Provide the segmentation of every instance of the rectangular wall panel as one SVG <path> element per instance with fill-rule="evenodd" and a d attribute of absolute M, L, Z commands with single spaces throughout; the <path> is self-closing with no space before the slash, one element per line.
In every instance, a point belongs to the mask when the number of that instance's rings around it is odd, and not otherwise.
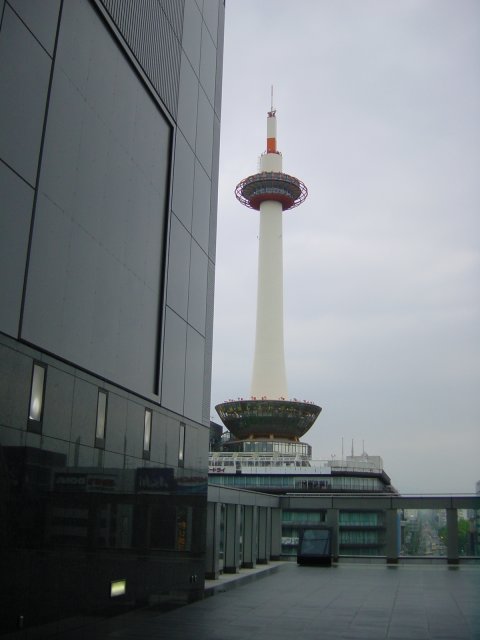
<path fill-rule="evenodd" d="M 32 188 L 5 165 L 0 162 L 0 192 L 1 196 L 0 235 L 0 273 L 4 275 L 0 279 L 0 330 L 14 337 L 18 335 L 24 277 L 26 268 L 27 252 L 34 192 Z"/>
<path fill-rule="evenodd" d="M 34 0 L 9 0 L 9 3 L 14 9 L 28 28 L 35 36 L 50 55 L 53 55 L 59 10 L 61 2 L 60 0 L 41 0 L 41 2 Z"/>
<path fill-rule="evenodd" d="M 154 393 L 157 376 L 157 350 L 164 256 L 163 252 L 169 191 L 168 186 L 172 129 L 92 7 L 85 3 L 66 3 L 63 12 L 45 141 L 42 170 L 30 261 L 22 336 L 32 343 L 119 384 L 145 394 Z M 88 42 L 88 57 L 77 50 L 79 23 Z"/>
<path fill-rule="evenodd" d="M 0 35 L 0 157 L 31 185 L 35 185 L 48 88 L 51 63 L 50 57 L 22 22 L 7 4 L 5 6 Z"/>

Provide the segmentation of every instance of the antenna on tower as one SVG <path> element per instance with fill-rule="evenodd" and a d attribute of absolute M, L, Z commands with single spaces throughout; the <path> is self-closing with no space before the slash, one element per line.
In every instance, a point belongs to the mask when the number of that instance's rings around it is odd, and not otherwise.
<path fill-rule="evenodd" d="M 267 114 L 271 117 L 275 116 L 276 112 L 273 105 L 273 85 L 271 85 L 271 109 L 269 113 Z"/>

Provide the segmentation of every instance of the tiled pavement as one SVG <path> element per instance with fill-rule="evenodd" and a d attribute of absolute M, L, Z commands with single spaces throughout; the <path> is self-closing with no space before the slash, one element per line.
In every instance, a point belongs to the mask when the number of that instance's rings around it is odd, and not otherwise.
<path fill-rule="evenodd" d="M 229 590 L 226 577 L 223 591 L 201 601 L 165 613 L 142 611 L 109 621 L 108 627 L 86 636 L 91 640 L 102 638 L 110 640 L 317 640 L 375 640 L 380 639 L 413 640 L 467 640 L 480 639 L 480 565 L 450 568 L 445 565 L 420 565 L 391 567 L 381 564 L 342 564 L 332 567 L 300 567 L 293 563 L 283 563 L 279 571 Z"/>
<path fill-rule="evenodd" d="M 468 566 L 451 569 L 444 565 L 427 565 L 388 567 L 384 565 L 341 564 L 336 567 L 301 567 L 289 562 L 281 570 L 266 577 L 165 614 L 145 616 L 130 626 L 111 631 L 108 637 L 124 640 L 136 639 L 203 640 L 243 640 L 253 638 L 277 640 L 382 639 L 480 639 L 480 566 Z"/>

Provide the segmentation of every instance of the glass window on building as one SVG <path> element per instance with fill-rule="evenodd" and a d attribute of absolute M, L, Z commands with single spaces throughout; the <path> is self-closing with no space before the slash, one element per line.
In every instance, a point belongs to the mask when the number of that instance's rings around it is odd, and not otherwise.
<path fill-rule="evenodd" d="M 185 440 L 186 426 L 184 423 L 180 423 L 179 434 L 179 441 L 178 462 L 178 466 L 183 468 L 185 457 Z"/>
<path fill-rule="evenodd" d="M 29 415 L 27 429 L 36 433 L 41 433 L 42 427 L 45 388 L 46 372 L 46 365 L 36 362 L 33 364 L 30 397 Z"/>
<path fill-rule="evenodd" d="M 379 512 L 363 512 L 365 511 L 358 512 L 340 511 L 339 516 L 339 525 L 364 526 L 378 526 L 380 523 Z"/>
<path fill-rule="evenodd" d="M 350 530 L 341 530 L 339 536 L 339 540 L 340 544 L 346 544 L 369 545 L 373 544 L 377 545 L 380 544 L 379 537 L 379 532 L 370 530 L 366 531 Z"/>
<path fill-rule="evenodd" d="M 144 424 L 143 447 L 143 459 L 150 459 L 151 442 L 152 420 L 152 411 L 146 407 L 144 415 Z"/>
<path fill-rule="evenodd" d="M 317 510 L 319 511 L 305 511 L 283 510 L 282 513 L 282 523 L 309 524 L 320 524 L 324 522 L 326 516 L 325 511 Z"/>
<path fill-rule="evenodd" d="M 98 392 L 96 421 L 95 442 L 95 447 L 104 448 L 105 444 L 107 413 L 107 407 L 108 393 L 104 390 L 99 389 Z"/>

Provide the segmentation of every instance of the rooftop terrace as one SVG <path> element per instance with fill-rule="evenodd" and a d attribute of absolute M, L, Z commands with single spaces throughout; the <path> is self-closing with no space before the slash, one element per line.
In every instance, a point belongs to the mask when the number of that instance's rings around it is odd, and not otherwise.
<path fill-rule="evenodd" d="M 333 567 L 300 567 L 293 563 L 274 563 L 265 569 L 245 570 L 238 576 L 227 577 L 224 583 L 216 586 L 216 596 L 164 613 L 152 609 L 121 616 L 101 625 L 95 632 L 89 627 L 88 640 L 112 639 L 133 640 L 145 639 L 192 640 L 245 640 L 253 637 L 264 640 L 334 640 L 414 639 L 419 640 L 471 640 L 480 638 L 480 565 L 466 565 L 454 567 L 432 564 L 390 567 L 383 564 L 342 563 Z M 68 640 L 78 640 L 85 636 L 69 631 Z M 263 572 L 265 577 L 242 584 L 242 577 L 258 578 Z"/>

